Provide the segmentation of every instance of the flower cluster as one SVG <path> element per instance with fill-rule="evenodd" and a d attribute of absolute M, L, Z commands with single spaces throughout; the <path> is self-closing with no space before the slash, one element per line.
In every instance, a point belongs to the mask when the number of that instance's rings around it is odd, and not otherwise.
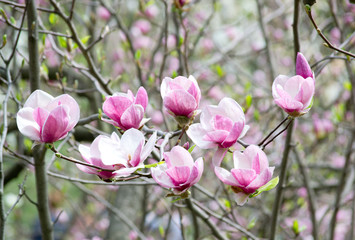
<path fill-rule="evenodd" d="M 233 99 L 225 97 L 216 105 L 209 105 L 200 110 L 201 91 L 196 80 L 193 76 L 187 77 L 179 76 L 173 79 L 167 77 L 163 79 L 160 90 L 164 108 L 168 114 L 174 118 L 192 141 L 197 146 L 203 149 L 215 149 L 213 160 L 215 174 L 224 183 L 231 186 L 232 190 L 236 193 L 236 200 L 238 204 L 243 205 L 249 197 L 271 181 L 274 167 L 269 167 L 267 156 L 259 146 L 249 145 L 242 151 L 237 150 L 238 140 L 246 134 L 249 128 L 242 107 Z M 170 151 L 163 152 L 164 146 L 160 146 L 162 154 L 161 161 L 155 164 L 145 165 L 145 161 L 155 149 L 157 138 L 157 132 L 153 132 L 148 139 L 139 129 L 149 120 L 144 118 L 145 111 L 148 105 L 148 93 L 141 86 L 135 96 L 129 89 L 127 93 L 116 93 L 112 96 L 108 96 L 103 104 L 103 111 L 105 115 L 102 120 L 118 128 L 123 136 L 119 137 L 114 131 L 111 136 L 99 135 L 90 146 L 80 144 L 78 149 L 86 164 L 77 164 L 78 168 L 84 172 L 97 175 L 106 182 L 129 176 L 144 168 L 151 168 L 151 175 L 156 182 L 163 187 L 171 189 L 175 195 L 185 194 L 189 188 L 198 182 L 203 174 L 204 164 L 203 158 L 198 158 L 195 162 L 188 150 L 181 146 L 172 147 Z M 31 94 L 24 106 L 18 113 L 17 122 L 19 130 L 25 135 L 36 141 L 50 143 L 63 139 L 73 128 L 79 120 L 79 107 L 73 98 L 66 94 L 54 98 L 45 92 L 38 90 Z M 314 93 L 314 75 L 304 56 L 300 52 L 297 57 L 296 70 L 296 76 L 290 77 L 281 75 L 276 78 L 272 86 L 272 93 L 276 104 L 292 117 L 298 117 L 309 111 Z M 228 150 L 233 152 L 234 167 L 230 170 L 221 167 L 224 157 Z M 200 122 L 192 124 L 195 118 L 201 111 Z"/>

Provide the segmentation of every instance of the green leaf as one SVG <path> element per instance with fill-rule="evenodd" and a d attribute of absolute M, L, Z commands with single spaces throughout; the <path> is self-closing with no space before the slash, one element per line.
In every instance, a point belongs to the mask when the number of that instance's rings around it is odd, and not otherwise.
<path fill-rule="evenodd" d="M 14 25 L 16 25 L 16 20 L 12 15 L 10 18 L 11 23 Z"/>
<path fill-rule="evenodd" d="M 180 35 L 179 42 L 179 46 L 181 46 L 184 42 L 184 38 L 181 36 Z"/>
<path fill-rule="evenodd" d="M 31 142 L 33 141 L 27 138 L 24 139 L 24 144 L 26 148 L 26 149 L 30 151 L 32 147 L 33 142 Z"/>
<path fill-rule="evenodd" d="M 279 177 L 278 176 L 274 178 L 264 185 L 258 189 L 252 194 L 248 197 L 252 198 L 257 196 L 261 193 L 265 191 L 269 191 L 276 187 L 279 181 Z"/>
<path fill-rule="evenodd" d="M 227 209 L 230 209 L 231 208 L 231 204 L 229 200 L 225 199 L 224 200 L 224 204 Z"/>
<path fill-rule="evenodd" d="M 251 82 L 247 82 L 244 87 L 244 89 L 247 93 L 251 88 L 252 86 L 252 83 Z"/>
<path fill-rule="evenodd" d="M 135 53 L 135 60 L 139 60 L 141 57 L 141 50 L 138 49 Z"/>
<path fill-rule="evenodd" d="M 221 66 L 217 64 L 217 65 L 214 66 L 214 69 L 216 73 L 219 77 L 223 77 L 225 74 L 225 73 Z"/>
<path fill-rule="evenodd" d="M 59 45 L 63 48 L 67 48 L 67 41 L 65 37 L 60 36 L 56 37 L 58 38 Z"/>
<path fill-rule="evenodd" d="M 173 78 L 177 77 L 177 73 L 178 72 L 174 71 L 172 73 L 172 78 Z"/>
<path fill-rule="evenodd" d="M 62 167 L 59 161 L 55 161 L 54 164 L 54 165 L 58 170 L 62 170 Z"/>
<path fill-rule="evenodd" d="M 251 106 L 252 102 L 252 97 L 249 93 L 245 98 L 246 103 L 246 107 L 249 108 Z"/>
<path fill-rule="evenodd" d="M 144 168 L 152 168 L 162 164 L 166 162 L 165 161 L 161 161 L 156 163 L 144 165 Z"/>
<path fill-rule="evenodd" d="M 48 67 L 47 68 L 46 64 L 42 63 L 41 67 L 41 71 L 47 76 L 49 72 Z"/>
<path fill-rule="evenodd" d="M 84 37 L 79 40 L 84 44 L 86 44 L 91 37 L 92 36 L 88 35 Z"/>
<path fill-rule="evenodd" d="M 350 81 L 346 81 L 346 83 L 345 81 L 343 85 L 346 90 L 351 91 L 352 89 L 352 85 Z"/>
<path fill-rule="evenodd" d="M 164 238 L 165 232 L 164 227 L 160 225 L 159 228 L 159 232 L 162 238 L 163 236 Z"/>
<path fill-rule="evenodd" d="M 258 110 L 256 108 L 254 111 L 254 119 L 257 121 L 261 120 L 260 119 L 260 114 Z"/>
<path fill-rule="evenodd" d="M 192 145 L 188 150 L 189 153 L 191 154 L 191 153 L 194 149 L 196 146 L 197 145 Z"/>
<path fill-rule="evenodd" d="M 49 16 L 49 22 L 53 25 L 55 25 L 58 21 L 58 15 L 53 13 L 52 12 Z"/>
<path fill-rule="evenodd" d="M 294 220 L 293 223 L 292 229 L 296 236 L 297 235 L 300 233 L 299 230 L 299 225 L 297 220 Z"/>
<path fill-rule="evenodd" d="M 252 218 L 250 222 L 248 223 L 247 228 L 249 231 L 250 229 L 251 231 L 252 227 L 253 229 L 256 224 L 256 218 Z"/>

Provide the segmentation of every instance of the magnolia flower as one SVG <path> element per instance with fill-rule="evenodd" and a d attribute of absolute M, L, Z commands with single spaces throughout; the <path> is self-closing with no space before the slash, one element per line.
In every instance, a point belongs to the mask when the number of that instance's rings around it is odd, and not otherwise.
<path fill-rule="evenodd" d="M 114 165 L 116 171 L 113 173 L 117 176 L 124 177 L 128 176 L 140 168 L 144 168 L 144 162 L 153 150 L 157 137 L 156 131 L 149 139 L 145 145 L 145 138 L 142 132 L 134 128 L 128 130 L 122 135 L 121 139 L 113 132 L 114 137 L 102 139 L 99 144 L 99 149 L 101 153 L 101 159 L 103 164 L 108 165 Z"/>
<path fill-rule="evenodd" d="M 39 142 L 50 143 L 63 139 L 67 134 L 77 123 L 80 117 L 80 110 L 78 104 L 72 97 L 67 94 L 61 95 L 55 98 L 45 92 L 40 90 L 35 90 L 29 97 L 25 103 L 23 108 L 17 113 L 17 125 L 20 132 L 31 139 Z"/>
<path fill-rule="evenodd" d="M 179 76 L 173 79 L 168 77 L 163 79 L 161 86 L 161 94 L 163 101 L 164 106 L 172 116 L 176 117 L 180 117 L 191 118 L 197 109 L 201 98 L 201 94 L 200 89 L 195 79 L 192 75 L 188 78 L 181 76 Z"/>
<path fill-rule="evenodd" d="M 101 19 L 106 21 L 110 19 L 111 15 L 111 14 L 108 9 L 102 6 L 99 6 L 96 11 L 97 16 Z"/>
<path fill-rule="evenodd" d="M 200 180 L 203 170 L 203 159 L 201 158 L 197 159 L 195 162 L 188 151 L 184 148 L 180 146 L 174 146 L 170 152 L 165 152 L 164 155 L 165 163 L 158 165 L 157 167 L 151 168 L 151 172 L 152 176 L 157 183 L 163 187 L 168 188 L 172 188 L 175 194 L 181 194 L 189 188 Z"/>
<path fill-rule="evenodd" d="M 107 98 L 103 104 L 103 112 L 112 120 L 104 119 L 102 120 L 115 126 L 125 130 L 132 128 L 136 128 L 137 129 L 144 125 L 147 119 L 143 119 L 145 110 L 147 106 L 148 102 L 148 96 L 146 90 L 142 87 L 140 87 L 135 97 L 132 92 L 128 90 L 127 94 L 123 93 L 117 93 L 112 96 Z"/>
<path fill-rule="evenodd" d="M 283 110 L 291 116 L 296 117 L 300 116 L 306 113 L 310 110 L 311 104 L 315 89 L 314 74 L 313 74 L 307 61 L 301 53 L 298 53 L 296 64 L 296 76 L 290 77 L 283 75 L 279 75 L 274 81 L 272 87 L 272 92 L 275 103 L 280 106 Z"/>
<path fill-rule="evenodd" d="M 203 149 L 208 149 L 217 147 L 222 148 L 229 148 L 235 145 L 238 139 L 243 137 L 249 128 L 249 126 L 245 124 L 245 116 L 241 107 L 236 101 L 230 98 L 223 98 L 217 106 L 213 105 L 209 105 L 203 109 L 200 118 L 200 123 L 192 124 L 187 131 L 187 134 L 197 146 Z"/>
<path fill-rule="evenodd" d="M 84 172 L 90 174 L 94 174 L 100 177 L 101 179 L 106 180 L 110 179 L 116 176 L 116 173 L 112 172 L 115 171 L 116 170 L 114 165 L 105 165 L 102 161 L 102 150 L 99 145 L 102 145 L 102 141 L 107 141 L 118 142 L 119 140 L 118 135 L 114 133 L 109 137 L 102 135 L 98 135 L 93 142 L 90 147 L 80 144 L 79 147 L 79 151 L 83 159 L 88 163 L 97 166 L 101 168 L 113 170 L 113 171 L 104 171 L 79 164 L 76 164 L 79 169 Z"/>
<path fill-rule="evenodd" d="M 270 181 L 275 167 L 269 167 L 268 159 L 264 152 L 256 145 L 250 145 L 243 152 L 235 151 L 233 155 L 234 165 L 230 172 L 223 168 L 219 167 L 215 167 L 215 173 L 220 180 L 227 185 L 231 185 L 233 190 L 237 196 L 236 200 L 239 205 L 243 205 L 247 200 L 248 196 L 253 193 L 258 189 Z"/>

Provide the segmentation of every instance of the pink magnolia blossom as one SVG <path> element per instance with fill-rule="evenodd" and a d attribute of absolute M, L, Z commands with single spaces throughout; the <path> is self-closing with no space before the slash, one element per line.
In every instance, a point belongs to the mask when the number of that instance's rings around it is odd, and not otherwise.
<path fill-rule="evenodd" d="M 202 158 L 197 159 L 195 162 L 188 151 L 184 148 L 180 146 L 174 146 L 170 152 L 165 152 L 164 155 L 165 163 L 161 164 L 154 168 L 151 168 L 151 172 L 152 176 L 157 183 L 163 187 L 168 188 L 172 188 L 175 194 L 180 194 L 184 192 L 189 188 L 200 180 L 204 167 Z"/>
<path fill-rule="evenodd" d="M 117 93 L 112 96 L 108 97 L 103 104 L 103 112 L 112 120 L 104 119 L 102 120 L 115 126 L 125 130 L 132 128 L 139 128 L 144 125 L 147 119 L 143 119 L 145 110 L 147 106 L 148 102 L 148 96 L 146 90 L 142 87 L 140 87 L 135 97 L 132 92 L 128 90 L 127 94 L 123 93 Z"/>
<path fill-rule="evenodd" d="M 315 89 L 315 85 L 314 76 L 309 65 L 307 61 L 301 53 L 298 53 L 296 64 L 296 76 L 290 77 L 283 75 L 279 75 L 274 81 L 272 87 L 272 92 L 274 99 L 275 103 L 283 109 L 287 113 L 291 116 L 296 117 L 300 116 L 308 112 L 311 104 Z"/>
<path fill-rule="evenodd" d="M 150 138 L 145 145 L 145 138 L 142 132 L 133 128 L 128 130 L 122 135 L 121 140 L 114 132 L 115 137 L 110 139 L 106 138 L 102 139 L 100 142 L 99 148 L 101 152 L 101 159 L 103 164 L 108 165 L 113 165 L 116 170 L 114 173 L 117 176 L 123 177 L 128 176 L 140 168 L 144 168 L 144 162 L 153 150 L 156 142 L 157 136 L 156 131 Z"/>
<path fill-rule="evenodd" d="M 179 116 L 190 118 L 194 114 L 198 107 L 201 97 L 201 93 L 197 81 L 192 75 L 188 78 L 181 76 L 179 76 L 173 79 L 168 77 L 164 78 L 161 85 L 161 94 L 163 101 L 164 106 L 172 116 L 177 117 L 181 117 Z"/>
<path fill-rule="evenodd" d="M 223 168 L 219 167 L 215 167 L 215 172 L 218 178 L 224 183 L 232 186 L 233 191 L 238 195 L 236 200 L 239 205 L 243 205 L 247 200 L 248 196 L 253 193 L 258 189 L 270 181 L 275 167 L 269 167 L 268 159 L 264 152 L 256 145 L 250 145 L 243 152 L 235 151 L 233 155 L 234 165 L 230 172 Z"/>
<path fill-rule="evenodd" d="M 109 10 L 102 6 L 99 6 L 97 9 L 96 13 L 100 19 L 104 20 L 106 21 L 110 19 L 111 15 L 111 12 L 110 14 Z"/>
<path fill-rule="evenodd" d="M 223 98 L 217 106 L 213 105 L 206 106 L 202 111 L 199 123 L 192 124 L 187 131 L 187 134 L 197 146 L 203 149 L 208 149 L 217 147 L 222 148 L 229 148 L 235 145 L 238 139 L 243 137 L 249 128 L 249 126 L 245 124 L 245 116 L 241 107 L 236 101 L 230 98 Z"/>
<path fill-rule="evenodd" d="M 138 19 L 134 24 L 132 28 L 133 35 L 138 37 L 139 36 L 142 34 L 147 34 L 151 30 L 151 26 L 150 22 L 144 19 Z"/>
<path fill-rule="evenodd" d="M 80 117 L 80 110 L 77 103 L 70 95 L 66 94 L 61 95 L 55 98 L 45 92 L 40 90 L 35 90 L 29 97 L 25 103 L 23 108 L 17 113 L 17 125 L 20 132 L 31 139 L 40 142 L 51 143 L 63 139 L 67 134 L 77 123 Z"/>
<path fill-rule="evenodd" d="M 119 137 L 114 133 L 112 133 L 111 137 L 103 136 L 105 135 L 100 135 L 97 137 L 95 139 L 92 143 L 90 147 L 87 146 L 82 144 L 79 145 L 79 151 L 83 159 L 88 163 L 97 166 L 101 168 L 113 170 L 113 171 L 101 171 L 101 170 L 85 166 L 80 164 L 76 164 L 79 169 L 84 172 L 90 174 L 94 174 L 100 177 L 101 179 L 106 180 L 116 177 L 116 173 L 112 172 L 116 169 L 114 165 L 105 165 L 102 161 L 102 142 L 110 141 L 115 142 L 119 141 Z"/>

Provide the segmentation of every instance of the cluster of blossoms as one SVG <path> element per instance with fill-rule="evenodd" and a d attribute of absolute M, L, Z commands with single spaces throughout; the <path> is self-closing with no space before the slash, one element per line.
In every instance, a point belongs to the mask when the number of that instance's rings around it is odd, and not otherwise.
<path fill-rule="evenodd" d="M 247 201 L 248 197 L 269 182 L 273 176 L 274 167 L 269 167 L 267 156 L 259 146 L 249 145 L 242 152 L 235 150 L 239 139 L 245 135 L 249 128 L 242 108 L 235 100 L 226 97 L 221 100 L 218 105 L 211 105 L 204 107 L 200 112 L 199 107 L 201 96 L 201 92 L 197 82 L 193 76 L 188 77 L 179 76 L 173 79 L 167 77 L 163 79 L 161 86 L 161 94 L 165 111 L 175 118 L 181 128 L 186 131 L 189 138 L 199 147 L 203 149 L 216 149 L 213 160 L 215 174 L 224 183 L 231 186 L 236 195 L 237 204 L 243 205 Z M 144 163 L 154 150 L 157 140 L 157 132 L 153 133 L 147 141 L 143 133 L 139 129 L 150 119 L 145 119 L 144 115 L 148 102 L 148 94 L 141 86 L 135 96 L 129 89 L 127 93 L 117 93 L 112 96 L 107 97 L 103 105 L 103 111 L 108 118 L 104 117 L 102 120 L 115 126 L 123 132 L 121 139 L 115 132 L 109 136 L 99 135 L 93 142 L 90 147 L 80 144 L 79 151 L 87 165 L 77 164 L 78 168 L 84 172 L 97 175 L 105 181 L 111 181 L 123 177 L 127 177 L 139 170 L 148 167 Z M 42 91 L 38 90 L 33 92 L 17 115 L 17 122 L 19 130 L 26 136 L 36 141 L 50 143 L 63 139 L 78 122 L 80 113 L 79 106 L 73 98 L 66 94 L 55 98 Z M 272 86 L 272 93 L 276 104 L 292 117 L 298 117 L 309 111 L 314 93 L 314 75 L 306 59 L 300 52 L 297 57 L 296 70 L 296 76 L 290 77 L 281 75 L 276 78 Z M 204 167 L 204 160 L 200 158 L 194 161 L 189 151 L 180 146 L 175 146 L 168 152 L 163 152 L 162 161 L 151 167 L 151 175 L 156 182 L 163 187 L 170 188 L 176 196 L 185 193 L 189 188 L 200 180 Z M 228 150 L 233 152 L 234 167 L 229 170 L 221 167 L 224 156 Z M 192 124 L 196 115 L 201 112 L 200 122 Z M 90 165 L 98 167 L 93 169 Z"/>

